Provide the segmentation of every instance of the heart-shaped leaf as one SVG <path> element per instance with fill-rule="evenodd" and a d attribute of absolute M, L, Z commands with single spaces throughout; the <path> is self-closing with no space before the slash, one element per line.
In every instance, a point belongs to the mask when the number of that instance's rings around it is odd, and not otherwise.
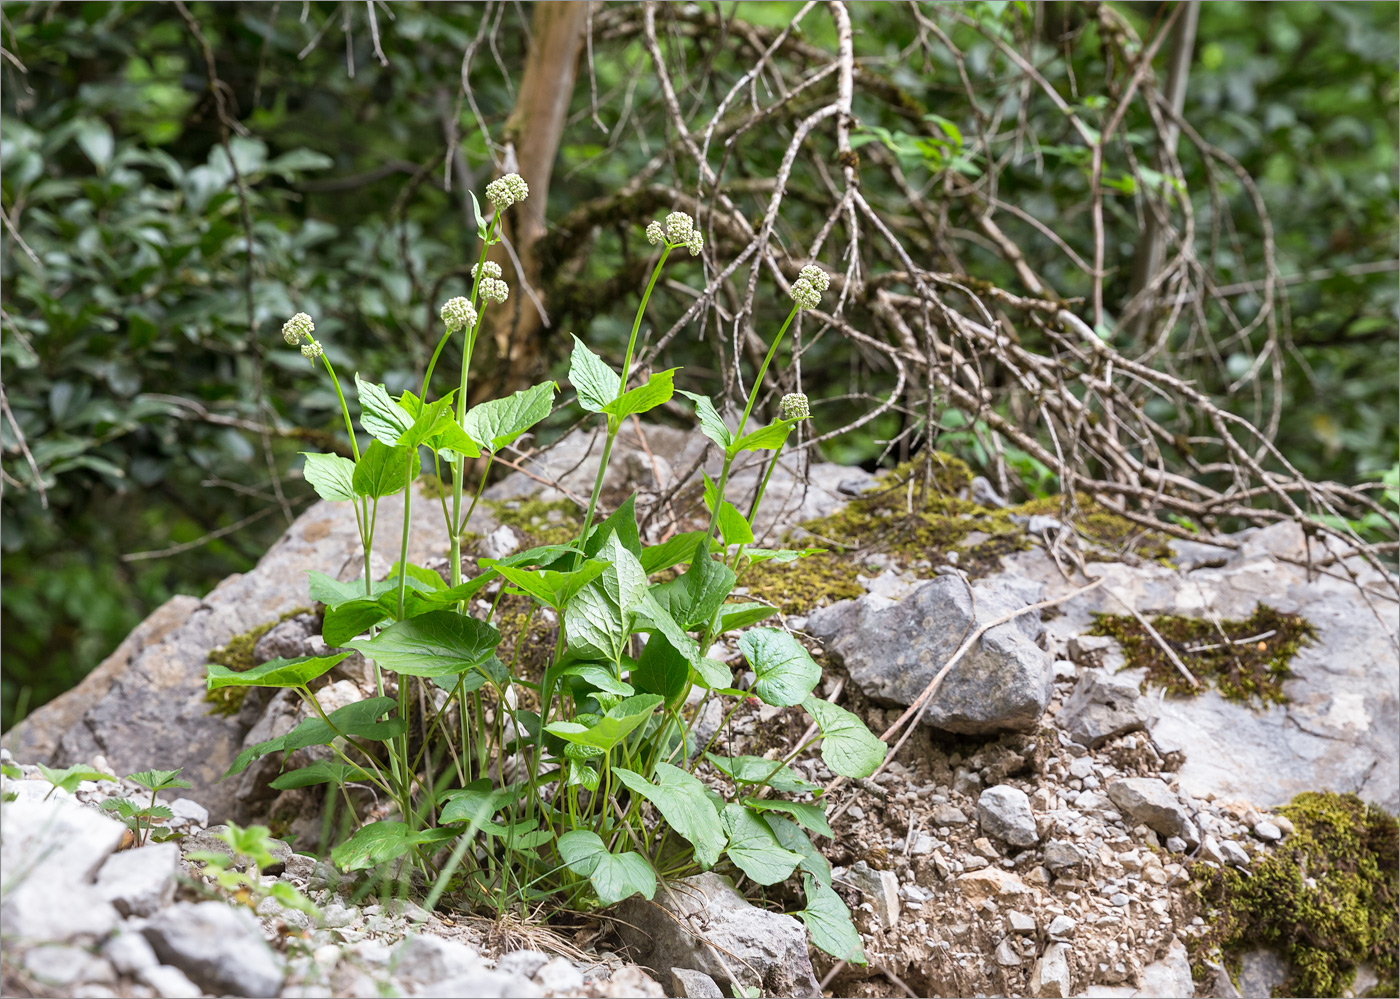
<path fill-rule="evenodd" d="M 707 759 L 738 784 L 765 784 L 780 792 L 787 793 L 814 793 L 821 790 L 820 786 L 805 779 L 780 761 L 749 755 L 725 757 L 707 752 Z"/>
<path fill-rule="evenodd" d="M 654 896 L 656 885 L 655 873 L 645 858 L 634 852 L 610 854 L 600 836 L 589 830 L 573 830 L 559 837 L 557 847 L 562 858 L 571 871 L 589 879 L 602 906 L 612 905 L 634 894 L 639 894 L 648 899 Z"/>
<path fill-rule="evenodd" d="M 774 628 L 755 628 L 743 633 L 739 646 L 755 673 L 754 693 L 767 704 L 774 706 L 789 706 L 801 703 L 821 679 L 821 670 L 804 647 L 788 632 Z"/>
<path fill-rule="evenodd" d="M 549 415 L 557 385 L 551 380 L 517 392 L 509 396 L 481 403 L 467 412 L 463 425 L 466 434 L 482 448 L 493 453 L 517 440 L 524 432 Z"/>
<path fill-rule="evenodd" d="M 838 706 L 809 695 L 803 702 L 803 706 L 817 723 L 822 734 L 821 757 L 834 773 L 853 779 L 869 777 L 884 760 L 887 746 L 873 735 L 855 715 Z"/>
<path fill-rule="evenodd" d="M 356 463 L 349 459 L 338 455 L 301 452 L 305 459 L 303 475 L 307 482 L 311 484 L 321 498 L 330 501 L 349 501 L 355 499 L 353 480 Z"/>
<path fill-rule="evenodd" d="M 246 671 L 237 672 L 217 664 L 207 664 L 207 689 L 212 690 L 233 686 L 300 687 L 324 674 L 348 656 L 351 652 L 342 652 L 321 657 L 299 657 L 288 659 L 275 659 Z"/>
<path fill-rule="evenodd" d="M 385 445 L 392 447 L 397 445 L 400 438 L 414 425 L 414 416 L 391 397 L 383 385 L 366 382 L 356 373 L 355 378 L 361 409 L 360 422 L 365 431 Z"/>
<path fill-rule="evenodd" d="M 410 448 L 386 445 L 374 439 L 362 454 L 355 467 L 352 483 L 356 495 L 371 498 L 380 498 L 398 493 L 405 488 L 412 452 Z"/>
<path fill-rule="evenodd" d="M 632 791 L 643 796 L 653 804 L 674 830 L 693 845 L 696 862 L 707 869 L 717 863 L 726 844 L 726 837 L 718 815 L 708 799 L 706 786 L 692 775 L 670 764 L 658 762 L 655 769 L 656 784 L 649 782 L 640 774 L 618 767 L 613 767 L 613 773 Z"/>
<path fill-rule="evenodd" d="M 777 884 L 790 876 L 802 858 L 799 854 L 783 848 L 778 842 L 771 828 L 756 814 L 742 805 L 732 803 L 724 807 L 722 821 L 730 839 L 725 853 L 745 875 L 761 885 Z"/>
<path fill-rule="evenodd" d="M 621 377 L 574 335 L 574 347 L 572 351 L 569 378 L 575 389 L 580 405 L 590 412 L 601 412 L 619 396 Z"/>
<path fill-rule="evenodd" d="M 404 675 L 428 677 L 462 673 L 480 664 L 490 656 L 500 641 L 500 634 L 494 626 L 450 610 L 435 610 L 409 620 L 398 621 L 370 640 L 357 640 L 349 643 L 382 666 Z"/>
<path fill-rule="evenodd" d="M 862 965 L 866 963 L 860 936 L 853 924 L 846 905 L 831 887 L 822 884 L 809 874 L 804 876 L 804 890 L 807 901 L 807 907 L 796 914 L 806 925 L 813 944 L 837 959 Z"/>
<path fill-rule="evenodd" d="M 793 818 L 799 825 L 811 831 L 830 838 L 835 836 L 826 819 L 824 806 L 819 803 L 792 802 L 779 799 L 761 799 L 754 798 L 743 801 L 745 805 L 760 813 L 774 811 L 785 813 Z"/>

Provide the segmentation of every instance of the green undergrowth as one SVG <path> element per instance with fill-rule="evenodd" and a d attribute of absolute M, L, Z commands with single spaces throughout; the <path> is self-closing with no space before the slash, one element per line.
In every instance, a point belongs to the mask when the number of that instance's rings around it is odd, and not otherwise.
<path fill-rule="evenodd" d="M 1282 683 L 1291 676 L 1290 663 L 1304 645 L 1316 637 L 1316 628 L 1305 619 L 1259 604 L 1248 619 L 1212 621 L 1207 619 L 1162 615 L 1152 618 L 1150 624 L 1203 685 L 1194 688 L 1170 660 L 1156 639 L 1133 616 L 1099 614 L 1088 634 L 1115 638 L 1122 645 L 1127 667 L 1147 667 L 1146 683 L 1161 687 L 1175 695 L 1193 695 L 1212 684 L 1226 699 L 1243 703 L 1287 703 Z"/>
<path fill-rule="evenodd" d="M 257 665 L 253 655 L 257 642 L 275 626 L 288 619 L 304 613 L 311 613 L 311 608 L 297 607 L 285 613 L 275 620 L 257 626 L 230 639 L 227 643 L 208 652 L 206 662 L 220 665 L 236 672 L 245 672 Z M 208 690 L 203 699 L 211 705 L 207 713 L 221 715 L 234 715 L 240 710 L 249 688 L 237 686 Z"/>
<path fill-rule="evenodd" d="M 1262 946 L 1277 951 L 1291 966 L 1290 976 L 1273 994 L 1280 996 L 1339 996 L 1352 985 L 1358 965 L 1369 964 L 1380 978 L 1367 996 L 1397 996 L 1397 953 L 1400 949 L 1398 841 L 1396 817 L 1349 794 L 1306 792 L 1278 811 L 1293 822 L 1296 831 L 1246 872 L 1199 863 L 1193 869 L 1192 896 L 1209 920 L 1207 934 L 1193 943 L 1197 957 L 1220 948 L 1232 973 L 1237 973 L 1241 954 Z"/>

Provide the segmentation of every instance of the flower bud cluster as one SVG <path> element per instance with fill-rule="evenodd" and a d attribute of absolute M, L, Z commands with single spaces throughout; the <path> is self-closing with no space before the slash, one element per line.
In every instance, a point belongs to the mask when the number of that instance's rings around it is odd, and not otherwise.
<path fill-rule="evenodd" d="M 645 232 L 647 240 L 653 244 L 664 244 L 671 249 L 686 247 L 692 256 L 698 256 L 703 249 L 704 241 L 691 216 L 683 212 L 672 212 L 667 216 L 664 227 L 661 222 L 654 220 L 647 225 Z"/>
<path fill-rule="evenodd" d="M 820 293 L 824 293 L 829 289 L 830 278 L 822 268 L 814 264 L 810 264 L 802 267 L 799 273 L 799 280 L 805 279 Z"/>
<path fill-rule="evenodd" d="M 479 285 L 480 296 L 483 301 L 497 304 L 504 303 L 508 297 L 508 286 L 505 281 L 497 277 L 486 276 L 481 278 Z"/>
<path fill-rule="evenodd" d="M 472 276 L 475 278 L 479 276 L 487 278 L 501 278 L 503 272 L 500 264 L 493 261 L 486 261 L 481 263 L 474 265 L 472 269 Z"/>
<path fill-rule="evenodd" d="M 301 352 L 304 358 L 315 360 L 323 356 L 323 348 L 319 342 L 312 340 L 301 346 Z"/>
<path fill-rule="evenodd" d="M 808 397 L 802 393 L 798 392 L 785 394 L 781 399 L 779 405 L 779 415 L 782 420 L 804 420 L 810 418 L 810 410 Z"/>
<path fill-rule="evenodd" d="M 816 308 L 820 304 L 821 293 L 815 285 L 808 279 L 804 277 L 801 277 L 791 285 L 790 294 L 799 309 L 808 310 Z"/>
<path fill-rule="evenodd" d="M 283 338 L 288 345 L 295 346 L 299 344 L 303 338 L 309 338 L 314 330 L 314 324 L 310 316 L 305 313 L 299 312 L 285 323 L 282 329 Z"/>
<path fill-rule="evenodd" d="M 478 318 L 476 310 L 468 299 L 458 296 L 448 300 L 441 308 L 440 315 L 449 332 L 464 328 L 471 328 L 475 326 Z"/>
<path fill-rule="evenodd" d="M 497 211 L 503 211 L 524 200 L 529 196 L 528 186 L 518 173 L 509 173 L 487 184 L 486 195 Z"/>

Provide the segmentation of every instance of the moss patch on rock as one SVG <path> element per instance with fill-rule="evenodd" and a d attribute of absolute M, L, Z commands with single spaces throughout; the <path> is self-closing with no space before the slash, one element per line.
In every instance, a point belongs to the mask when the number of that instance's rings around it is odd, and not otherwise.
<path fill-rule="evenodd" d="M 1117 513 L 1083 493 L 1076 493 L 1073 510 L 1077 510 L 1070 522 L 1080 536 L 1095 548 L 1094 559 L 1100 561 L 1118 561 L 1135 557 L 1173 566 L 1173 553 L 1168 536 L 1145 527 Z M 1029 501 L 1011 508 L 1006 512 L 1024 515 L 1039 515 L 1060 518 L 1064 512 L 1063 496 L 1052 496 Z"/>
<path fill-rule="evenodd" d="M 1198 956 L 1219 948 L 1237 971 L 1240 954 L 1263 945 L 1275 950 L 1291 964 L 1291 976 L 1274 993 L 1281 996 L 1339 996 L 1352 985 L 1358 965 L 1369 964 L 1381 979 L 1367 995 L 1397 996 L 1397 953 L 1400 949 L 1400 922 L 1396 918 L 1400 897 L 1400 868 L 1397 864 L 1397 820 L 1379 807 L 1368 805 L 1354 795 L 1310 792 L 1299 795 L 1279 812 L 1293 822 L 1296 831 L 1246 872 L 1195 864 L 1191 894 L 1210 920 L 1208 932 L 1194 943 Z"/>
<path fill-rule="evenodd" d="M 258 641 L 277 624 L 300 614 L 311 613 L 311 608 L 297 607 L 285 613 L 275 620 L 257 626 L 230 639 L 227 643 L 208 652 L 206 662 L 220 665 L 236 672 L 244 672 L 258 665 L 254 658 L 254 650 Z M 211 705 L 207 714 L 232 715 L 239 711 L 250 687 L 224 687 L 206 692 L 204 700 Z"/>
<path fill-rule="evenodd" d="M 526 538 L 524 548 L 568 543 L 576 539 L 582 527 L 583 513 L 575 504 L 567 500 L 551 501 L 530 498 L 499 501 L 486 499 L 483 503 L 499 523 L 512 527 Z"/>
<path fill-rule="evenodd" d="M 1282 683 L 1291 676 L 1290 662 L 1304 644 L 1316 638 L 1316 628 L 1300 616 L 1283 613 L 1260 603 L 1248 619 L 1213 622 L 1207 619 L 1162 615 L 1151 618 L 1151 625 L 1204 686 L 1213 685 L 1225 698 L 1242 703 L 1287 703 Z M 1088 634 L 1115 638 L 1122 646 L 1128 667 L 1147 667 L 1146 682 L 1178 695 L 1193 695 L 1200 692 L 1183 677 L 1155 639 L 1134 616 L 1099 614 Z"/>

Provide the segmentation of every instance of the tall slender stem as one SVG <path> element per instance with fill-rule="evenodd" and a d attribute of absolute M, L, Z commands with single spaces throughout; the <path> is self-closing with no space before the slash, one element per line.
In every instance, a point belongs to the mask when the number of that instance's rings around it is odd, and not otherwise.
<path fill-rule="evenodd" d="M 766 372 L 777 350 L 794 318 L 799 310 L 798 306 L 794 305 L 769 349 L 754 381 L 737 433 L 735 438 L 743 436 L 747 421 L 756 402 Z"/>
<path fill-rule="evenodd" d="M 648 302 L 663 266 L 672 248 L 669 244 L 664 244 L 662 252 L 654 268 L 635 316 L 620 376 L 619 396 L 626 392 L 632 358 L 640 326 Z"/>

